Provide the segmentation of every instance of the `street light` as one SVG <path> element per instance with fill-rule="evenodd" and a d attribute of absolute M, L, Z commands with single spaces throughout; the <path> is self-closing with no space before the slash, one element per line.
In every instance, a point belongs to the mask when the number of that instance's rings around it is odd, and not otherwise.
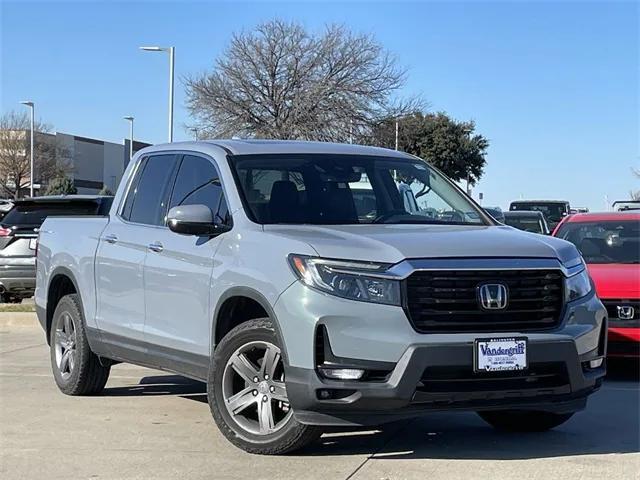
<path fill-rule="evenodd" d="M 130 144 L 129 146 L 130 160 L 132 159 L 133 155 L 134 127 L 134 117 L 132 116 L 126 116 L 122 119 L 129 121 L 130 125 Z"/>
<path fill-rule="evenodd" d="M 400 119 L 396 118 L 395 123 L 395 149 L 397 152 L 399 145 L 399 120 Z"/>
<path fill-rule="evenodd" d="M 35 108 L 34 106 L 34 102 L 30 101 L 21 101 L 20 103 L 30 108 L 30 197 L 34 197 L 34 112 Z M 16 184 L 16 188 L 19 190 L 20 186 Z"/>
<path fill-rule="evenodd" d="M 174 92 L 174 74 L 175 52 L 175 47 L 144 46 L 140 47 L 140 49 L 145 51 L 158 52 L 168 52 L 169 54 L 169 103 L 169 142 L 173 142 L 173 114 Z"/>

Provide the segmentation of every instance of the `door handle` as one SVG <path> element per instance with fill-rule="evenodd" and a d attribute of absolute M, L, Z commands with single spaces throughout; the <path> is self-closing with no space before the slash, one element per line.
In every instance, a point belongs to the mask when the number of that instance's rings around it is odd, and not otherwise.
<path fill-rule="evenodd" d="M 158 253 L 163 251 L 163 245 L 159 242 L 155 242 L 150 244 L 146 247 L 150 250 L 154 252 L 158 252 Z"/>
<path fill-rule="evenodd" d="M 112 234 L 108 234 L 103 237 L 103 240 L 107 242 L 107 243 L 114 244 L 117 242 L 118 238 L 116 235 Z"/>

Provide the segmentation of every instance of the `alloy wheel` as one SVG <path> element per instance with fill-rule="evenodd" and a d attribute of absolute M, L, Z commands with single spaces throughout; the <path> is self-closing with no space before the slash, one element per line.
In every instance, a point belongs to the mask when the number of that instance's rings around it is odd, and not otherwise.
<path fill-rule="evenodd" d="M 222 383 L 222 390 L 225 406 L 232 419 L 244 430 L 256 435 L 268 435 L 280 430 L 288 421 L 293 414 L 288 401 L 284 379 L 284 371 L 280 348 L 271 343 L 264 341 L 255 341 L 246 344 L 236 350 L 230 357 L 225 366 Z"/>
<path fill-rule="evenodd" d="M 77 355 L 76 346 L 76 332 L 74 323 L 69 313 L 63 312 L 60 324 L 56 329 L 55 334 L 55 358 L 57 367 L 63 380 L 67 380 L 72 375 L 75 368 Z"/>

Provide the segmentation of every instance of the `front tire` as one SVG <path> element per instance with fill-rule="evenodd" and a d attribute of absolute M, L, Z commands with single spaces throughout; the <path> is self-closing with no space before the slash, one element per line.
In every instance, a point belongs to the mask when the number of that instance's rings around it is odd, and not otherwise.
<path fill-rule="evenodd" d="M 543 432 L 554 428 L 568 421 L 573 415 L 573 413 L 560 414 L 549 412 L 525 410 L 508 410 L 506 411 L 494 411 L 478 412 L 478 415 L 489 424 L 498 430 L 516 432 Z"/>
<path fill-rule="evenodd" d="M 56 384 L 61 391 L 68 395 L 89 395 L 101 392 L 106 384 L 110 371 L 110 366 L 102 366 L 99 359 L 91 350 L 86 337 L 83 315 L 78 294 L 71 294 L 63 297 L 57 305 L 53 316 L 50 334 L 50 354 L 53 373 Z"/>
<path fill-rule="evenodd" d="M 236 327 L 225 336 L 215 350 L 208 381 L 208 400 L 213 417 L 220 430 L 230 442 L 249 453 L 273 455 L 291 452 L 302 448 L 317 439 L 322 432 L 318 427 L 301 424 L 295 419 L 287 397 L 284 379 L 284 371 L 279 339 L 270 320 L 265 318 L 246 322 Z"/>

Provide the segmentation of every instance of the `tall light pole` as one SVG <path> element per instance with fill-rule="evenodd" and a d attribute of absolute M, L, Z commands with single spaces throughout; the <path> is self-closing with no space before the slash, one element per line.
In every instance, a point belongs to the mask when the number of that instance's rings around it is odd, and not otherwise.
<path fill-rule="evenodd" d="M 175 47 L 144 46 L 140 47 L 140 49 L 145 51 L 160 52 L 169 52 L 169 131 L 168 138 L 169 142 L 173 142 L 173 115 L 174 93 L 174 76 L 175 54 Z"/>
<path fill-rule="evenodd" d="M 30 108 L 30 197 L 34 197 L 34 112 L 35 108 L 34 106 L 34 102 L 30 101 L 22 101 L 20 103 Z M 20 186 L 16 184 L 16 187 L 19 191 Z"/>
<path fill-rule="evenodd" d="M 134 117 L 132 116 L 126 116 L 122 119 L 129 121 L 130 125 L 130 133 L 129 138 L 130 136 L 129 143 L 130 141 L 129 150 L 130 156 L 129 160 L 131 160 L 133 156 L 133 152 L 134 130 Z"/>
<path fill-rule="evenodd" d="M 395 150 L 397 151 L 399 147 L 399 119 L 396 118 L 395 125 Z"/>

